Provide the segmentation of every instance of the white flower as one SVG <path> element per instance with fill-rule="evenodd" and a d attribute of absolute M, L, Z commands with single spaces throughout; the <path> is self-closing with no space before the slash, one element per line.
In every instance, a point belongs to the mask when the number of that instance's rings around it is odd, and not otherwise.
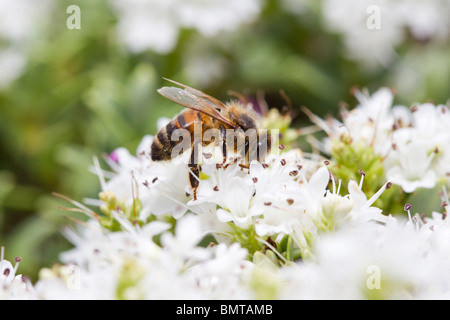
<path fill-rule="evenodd" d="M 279 233 L 289 234 L 293 232 L 293 227 L 297 224 L 301 222 L 304 215 L 304 201 L 301 193 L 302 189 L 300 182 L 306 182 L 305 168 L 303 168 L 304 162 L 296 151 L 286 152 L 282 157 L 274 157 L 270 162 L 271 166 L 263 165 L 256 161 L 251 163 L 250 170 L 250 174 L 255 187 L 255 194 L 252 200 L 250 211 L 256 216 L 262 216 L 262 218 L 258 218 L 255 223 L 255 229 L 258 235 L 271 235 Z"/>
<path fill-rule="evenodd" d="M 448 17 L 448 13 L 450 8 L 450 3 L 445 0 L 434 0 L 425 2 L 418 0 L 407 1 L 402 1 L 399 12 L 399 14 L 409 28 L 414 37 L 419 40 L 426 40 L 430 38 L 435 38 L 438 40 L 446 40 L 450 34 L 450 25 L 445 17 Z"/>
<path fill-rule="evenodd" d="M 204 248 L 196 247 L 205 235 L 203 233 L 198 216 L 189 215 L 191 216 L 186 216 L 179 220 L 175 228 L 175 234 L 165 233 L 162 235 L 161 240 L 163 247 L 173 256 L 171 260 L 174 264 L 179 263 L 183 266 L 187 264 L 189 260 L 199 261 L 209 259 L 209 253 Z"/>
<path fill-rule="evenodd" d="M 177 40 L 179 31 L 176 22 L 176 14 L 173 9 L 176 4 L 175 0 L 159 1 L 152 1 L 154 0 L 142 1 L 129 0 L 127 1 L 110 1 L 119 19 L 117 28 L 118 30 L 118 36 L 124 43 L 129 50 L 134 53 L 138 53 L 150 48 L 158 53 L 168 53 L 175 47 Z"/>
<path fill-rule="evenodd" d="M 47 0 L 43 0 L 38 2 L 30 0 L 17 0 L 13 1 L 5 0 L 0 0 L 0 71 L 0 89 L 7 87 L 15 80 L 22 75 L 25 70 L 29 52 L 32 45 L 38 37 L 37 35 L 44 29 L 45 25 L 46 17 L 52 15 L 52 3 Z"/>
<path fill-rule="evenodd" d="M 252 294 L 248 285 L 249 277 L 253 264 L 246 260 L 247 254 L 247 250 L 243 249 L 236 243 L 229 246 L 222 243 L 211 248 L 214 254 L 212 258 L 207 261 L 198 264 L 189 270 L 189 276 L 198 286 L 204 297 L 208 299 L 229 299 L 231 296 L 234 299 L 249 299 Z"/>
<path fill-rule="evenodd" d="M 182 216 L 187 210 L 186 204 L 189 199 L 186 193 L 186 188 L 188 184 L 189 168 L 184 164 L 179 164 L 175 165 L 169 162 L 159 161 L 152 161 L 150 158 L 150 148 L 153 138 L 150 136 L 145 136 L 138 147 L 137 156 L 132 156 L 125 148 L 120 148 L 113 151 L 107 161 L 114 173 L 104 172 L 98 167 L 94 171 L 99 175 L 102 186 L 102 190 L 111 192 L 116 196 L 118 200 L 123 200 L 126 206 L 131 206 L 137 197 L 142 203 L 143 207 L 139 215 L 139 219 L 144 220 L 148 218 L 150 214 L 160 215 L 171 213 L 177 218 Z M 107 176 L 110 179 L 106 181 Z"/>
<path fill-rule="evenodd" d="M 392 1 L 386 0 L 379 0 L 373 1 L 365 0 L 356 2 L 349 0 L 342 1 L 330 0 L 323 1 L 323 14 L 326 25 L 330 31 L 342 33 L 346 53 L 351 59 L 361 60 L 367 66 L 372 67 L 380 64 L 386 66 L 396 57 L 395 47 L 400 44 L 403 39 L 402 21 L 398 18 L 397 7 Z M 375 13 L 369 9 L 376 7 L 381 11 L 381 27 L 374 21 L 370 20 L 370 15 Z"/>
<path fill-rule="evenodd" d="M 360 143 L 368 146 L 372 146 L 377 153 L 383 155 L 387 153 L 392 144 L 389 138 L 393 127 L 394 123 L 399 122 L 408 125 L 407 118 L 409 115 L 405 107 L 397 106 L 393 107 L 393 94 L 391 90 L 387 88 L 381 88 L 371 95 L 367 90 L 359 90 L 355 91 L 355 96 L 359 103 L 355 108 L 349 111 L 343 109 L 341 113 L 342 122 L 332 118 L 325 121 L 311 114 L 310 115 L 313 121 L 323 129 L 330 137 L 323 140 L 323 152 L 330 154 L 332 147 L 332 138 L 337 139 L 350 140 L 357 145 Z"/>
<path fill-rule="evenodd" d="M 205 87 L 217 83 L 227 75 L 229 71 L 229 62 L 222 56 L 216 53 L 211 53 L 203 50 L 200 52 L 185 56 L 184 59 L 185 72 L 189 82 L 197 84 L 200 87 Z M 199 44 L 200 47 L 203 44 Z"/>
<path fill-rule="evenodd" d="M 75 248 L 62 254 L 61 259 L 67 266 L 72 265 L 75 272 L 67 277 L 61 275 L 66 274 L 64 268 L 57 268 L 53 270 L 44 270 L 36 286 L 40 298 L 47 299 L 113 299 L 122 298 L 131 299 L 150 298 L 154 299 L 174 297 L 178 294 L 177 290 L 181 288 L 180 297 L 189 298 L 191 291 L 183 285 L 189 281 L 184 278 L 182 271 L 190 266 L 185 259 L 189 257 L 190 263 L 206 259 L 209 255 L 206 248 L 195 247 L 199 237 L 195 227 L 195 217 L 183 218 L 177 226 L 175 237 L 164 234 L 161 241 L 168 246 L 162 248 L 153 241 L 153 237 L 160 234 L 170 227 L 166 224 L 156 221 L 145 225 L 142 229 L 133 225 L 126 219 L 116 216 L 122 225 L 125 231 L 111 232 L 103 229 L 96 221 L 92 221 L 89 227 L 80 227 L 79 234 L 70 230 L 66 233 L 69 239 L 75 244 Z"/>
<path fill-rule="evenodd" d="M 346 217 L 351 222 L 356 223 L 373 222 L 371 221 L 380 222 L 386 222 L 386 216 L 382 215 L 382 209 L 372 206 L 374 202 L 378 199 L 385 190 L 390 182 L 388 182 L 369 199 L 368 200 L 366 196 L 362 190 L 361 191 L 362 183 L 359 186 L 355 181 L 351 180 L 348 186 L 349 193 L 349 197 L 353 204 L 350 211 Z"/>
<path fill-rule="evenodd" d="M 372 145 L 377 153 L 384 155 L 391 146 L 389 139 L 389 135 L 395 120 L 397 117 L 395 110 L 391 110 L 393 105 L 393 94 L 391 90 L 387 88 L 381 88 L 371 95 L 366 90 L 362 91 L 356 91 L 355 95 L 358 100 L 359 104 L 356 108 L 343 116 L 345 126 L 348 130 L 351 137 L 355 142 L 362 141 L 367 145 Z"/>
<path fill-rule="evenodd" d="M 24 300 L 37 299 L 34 287 L 33 286 L 28 278 L 21 275 L 16 274 L 21 258 L 16 258 L 16 263 L 14 267 L 9 261 L 4 259 L 4 247 L 1 247 L 0 260 L 0 300 Z"/>
<path fill-rule="evenodd" d="M 393 299 L 423 299 L 448 298 L 450 288 L 449 283 L 449 275 L 450 261 L 446 252 L 443 256 L 443 250 L 448 250 L 448 242 L 439 242 L 438 247 L 436 241 L 445 240 L 439 236 L 448 233 L 448 223 L 431 231 L 427 223 L 422 229 L 417 229 L 413 224 L 390 217 L 384 225 L 377 229 L 361 227 L 357 229 L 342 229 L 337 232 L 324 235 L 315 245 L 315 259 L 302 262 L 298 264 L 282 268 L 279 272 L 285 285 L 281 289 L 279 293 L 279 299 L 365 299 L 370 298 Z"/>
<path fill-rule="evenodd" d="M 189 201 L 189 205 L 199 204 L 203 202 L 218 204 L 217 217 L 220 222 L 234 222 L 238 227 L 247 228 L 252 224 L 252 215 L 249 210 L 252 196 L 254 192 L 250 176 L 237 165 L 231 165 L 226 168 L 215 169 L 215 165 L 209 168 L 214 168 L 209 179 L 201 181 L 197 192 L 198 201 Z M 206 172 L 209 171 L 205 166 Z"/>
<path fill-rule="evenodd" d="M 434 157 L 434 153 L 428 154 L 425 148 L 419 144 L 412 142 L 405 145 L 398 144 L 394 151 L 396 163 L 391 165 L 387 170 L 386 175 L 390 180 L 393 183 L 401 186 L 405 192 L 411 193 L 418 188 L 433 188 L 435 185 L 437 177 L 431 167 L 432 161 Z M 388 161 L 393 162 L 392 155 Z"/>
<path fill-rule="evenodd" d="M 139 53 L 149 49 L 161 54 L 170 53 L 176 46 L 180 28 L 194 28 L 202 35 L 206 37 L 213 37 L 223 31 L 234 31 L 242 24 L 250 22 L 258 16 L 261 9 L 261 4 L 259 0 L 240 1 L 236 0 L 229 1 L 219 0 L 190 0 L 186 1 L 176 0 L 111 0 L 111 4 L 119 19 L 118 26 L 118 36 L 132 53 Z"/>
<path fill-rule="evenodd" d="M 402 186 L 404 192 L 412 192 L 420 187 L 429 188 L 433 188 L 438 178 L 445 177 L 448 172 L 449 167 L 445 160 L 448 159 L 450 150 L 450 133 L 448 129 L 448 125 L 450 118 L 447 106 L 435 106 L 431 104 L 415 105 L 411 114 L 411 123 L 409 127 L 400 128 L 392 133 L 392 142 L 394 147 L 388 155 L 386 159 L 386 176 L 394 183 Z"/>
<path fill-rule="evenodd" d="M 94 220 L 87 226 L 79 226 L 78 233 L 68 229 L 66 234 L 76 247 L 62 254 L 61 259 L 66 265 L 41 270 L 40 278 L 36 286 L 39 299 L 196 299 L 223 299 L 230 296 L 244 298 L 250 297 L 246 287 L 246 280 L 252 264 L 246 260 L 247 251 L 236 244 L 229 246 L 222 244 L 210 247 L 199 247 L 198 243 L 203 237 L 199 216 L 189 215 L 178 220 L 174 235 L 167 231 L 169 225 L 157 221 L 149 223 L 142 228 L 137 227 L 118 214 L 117 218 L 125 231 L 110 232 L 104 229 Z M 157 245 L 154 241 L 156 235 L 161 235 L 161 246 Z"/>
<path fill-rule="evenodd" d="M 419 40 L 433 39 L 437 42 L 446 41 L 450 32 L 450 26 L 448 22 L 450 5 L 447 0 L 432 0 L 424 2 L 417 0 L 364 0 L 355 2 L 350 0 L 324 0 L 322 9 L 326 27 L 332 32 L 342 33 L 346 53 L 349 58 L 361 61 L 366 66 L 370 68 L 380 65 L 387 67 L 398 57 L 396 51 L 397 47 L 407 39 L 409 30 L 413 37 Z"/>
<path fill-rule="evenodd" d="M 382 157 L 386 178 L 393 183 L 401 186 L 405 192 L 409 193 L 419 188 L 434 188 L 437 180 L 446 177 L 449 172 L 450 134 L 448 127 L 450 120 L 450 113 L 448 107 L 441 105 L 436 106 L 430 103 L 415 105 L 410 109 L 404 106 L 393 106 L 393 94 L 388 88 L 382 88 L 370 96 L 367 91 L 357 91 L 355 94 L 359 102 L 358 106 L 350 111 L 346 111 L 341 114 L 343 123 L 333 119 L 327 122 L 313 115 L 310 115 L 313 120 L 326 131 L 329 136 L 323 145 L 325 153 L 331 154 L 334 143 L 339 140 L 349 142 L 353 145 L 372 148 L 378 156 Z"/>
<path fill-rule="evenodd" d="M 0 74 L 0 89 L 6 87 L 20 76 L 23 72 L 25 68 L 27 58 L 22 52 L 9 48 L 1 52 L 0 53 L 0 70 L 3 70 Z"/>
<path fill-rule="evenodd" d="M 180 20 L 180 24 L 184 27 L 197 29 L 199 33 L 207 37 L 212 37 L 216 36 L 223 31 L 232 31 L 237 29 L 241 24 L 252 21 L 261 12 L 261 4 L 259 0 L 242 1 L 238 0 L 192 0 L 186 1 L 178 2 L 178 16 Z"/>

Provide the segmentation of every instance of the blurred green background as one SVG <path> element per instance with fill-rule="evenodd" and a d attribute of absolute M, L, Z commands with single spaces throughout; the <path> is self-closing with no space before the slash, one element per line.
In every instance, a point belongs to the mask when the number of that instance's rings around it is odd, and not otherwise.
<path fill-rule="evenodd" d="M 151 14 L 146 22 L 151 23 L 151 17 L 170 17 L 177 31 L 173 45 L 165 48 L 132 47 L 120 31 L 129 18 L 139 14 L 139 7 L 133 14 L 131 6 L 140 1 L 95 1 L 88 0 L 58 1 L 0 0 L 0 245 L 5 246 L 6 258 L 23 257 L 20 272 L 36 279 L 39 269 L 57 261 L 59 252 L 71 247 L 61 234 L 68 213 L 56 207 L 70 205 L 52 195 L 54 191 L 79 201 L 97 197 L 100 187 L 97 177 L 90 172 L 93 156 L 101 156 L 123 145 L 133 153 L 144 134 L 155 134 L 157 118 L 174 116 L 182 108 L 157 95 L 156 90 L 166 84 L 162 76 L 190 85 L 226 101 L 228 89 L 254 96 L 261 90 L 271 107 L 280 108 L 286 103 L 278 92 L 283 89 L 292 101 L 295 113 L 294 126 L 311 124 L 298 108 L 304 105 L 319 115 L 337 114 L 339 103 L 344 100 L 354 107 L 356 101 L 350 90 L 355 86 L 366 87 L 372 92 L 384 85 L 397 90 L 396 102 L 410 105 L 415 102 L 432 100 L 444 104 L 450 96 L 450 46 L 448 40 L 418 39 L 406 31 L 401 43 L 395 43 L 396 59 L 382 63 L 368 64 L 346 54 L 345 33 L 325 26 L 323 1 L 299 1 L 251 0 L 258 7 L 250 22 L 245 20 L 245 14 L 228 30 L 207 37 L 197 26 L 177 24 L 177 16 L 171 16 L 174 7 L 191 4 L 207 8 L 196 18 L 204 20 L 213 6 L 224 7 L 236 2 L 193 0 L 185 1 L 143 0 Z M 69 29 L 66 22 L 73 14 L 66 11 L 70 4 L 80 7 L 81 29 Z M 157 29 L 162 25 L 155 24 L 154 29 L 136 28 L 145 34 L 159 33 L 163 37 L 170 37 L 170 32 Z M 17 59 L 6 60 L 7 54 L 15 54 Z M 160 16 L 157 10 L 166 10 Z"/>

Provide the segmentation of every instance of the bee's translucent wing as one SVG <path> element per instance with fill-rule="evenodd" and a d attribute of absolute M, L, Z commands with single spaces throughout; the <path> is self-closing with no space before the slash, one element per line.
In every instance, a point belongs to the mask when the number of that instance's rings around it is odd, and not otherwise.
<path fill-rule="evenodd" d="M 176 103 L 189 108 L 199 111 L 203 111 L 198 99 L 193 95 L 186 91 L 182 89 L 174 87 L 162 87 L 156 91 L 166 98 Z"/>
<path fill-rule="evenodd" d="M 217 110 L 212 102 L 208 102 L 194 94 L 191 90 L 184 89 L 173 87 L 164 87 L 157 90 L 161 95 L 174 102 L 183 106 L 197 111 L 207 115 L 218 120 L 219 121 L 232 127 L 236 126 L 232 121 L 223 115 Z M 194 88 L 193 90 L 200 92 Z"/>
<path fill-rule="evenodd" d="M 222 102 L 215 98 L 199 90 L 180 83 L 170 79 L 164 78 L 162 78 L 177 85 L 183 88 L 188 92 L 199 98 L 204 102 L 212 107 L 212 108 L 220 110 L 228 108 L 222 103 Z"/>

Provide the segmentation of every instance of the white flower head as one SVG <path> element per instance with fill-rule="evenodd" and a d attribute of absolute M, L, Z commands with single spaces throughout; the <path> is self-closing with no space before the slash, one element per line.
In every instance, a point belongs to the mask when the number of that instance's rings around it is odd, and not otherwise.
<path fill-rule="evenodd" d="M 443 106 L 435 106 L 430 103 L 426 104 L 413 106 L 411 116 L 411 122 L 410 126 L 401 128 L 392 133 L 393 150 L 389 153 L 386 159 L 386 175 L 392 182 L 401 186 L 405 192 L 412 192 L 418 188 L 433 188 L 436 184 L 437 179 L 445 177 L 448 168 L 445 164 L 450 148 L 450 134 L 447 127 L 450 120 L 447 107 Z"/>

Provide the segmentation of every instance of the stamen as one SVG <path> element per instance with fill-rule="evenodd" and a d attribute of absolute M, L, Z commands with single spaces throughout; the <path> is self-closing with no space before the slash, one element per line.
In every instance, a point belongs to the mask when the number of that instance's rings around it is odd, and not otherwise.
<path fill-rule="evenodd" d="M 367 205 L 369 207 L 376 201 L 387 188 L 388 185 L 392 183 L 388 182 L 368 200 Z"/>
<path fill-rule="evenodd" d="M 359 185 L 359 189 L 363 190 L 362 189 L 362 188 L 364 180 L 365 175 L 364 171 L 360 170 L 358 170 L 358 172 L 361 176 L 360 184 Z"/>
<path fill-rule="evenodd" d="M 443 187 L 441 199 L 444 204 L 445 202 L 447 207 L 449 203 L 450 203 L 448 194 L 446 188 L 445 184 Z"/>
<path fill-rule="evenodd" d="M 448 195 L 446 188 L 445 184 L 442 189 L 443 189 L 441 193 L 440 192 L 440 197 L 442 202 L 441 207 L 445 208 L 442 214 L 443 216 L 442 215 L 443 221 L 447 216 L 447 212 L 449 208 L 449 203 L 450 203 Z"/>
<path fill-rule="evenodd" d="M 336 194 L 336 182 L 334 178 L 334 175 L 332 178 L 331 173 L 330 171 L 330 177 L 332 182 L 332 186 L 333 194 Z"/>
<path fill-rule="evenodd" d="M 330 127 L 327 123 L 327 122 L 322 119 L 314 114 L 307 108 L 303 106 L 302 105 L 301 109 L 310 119 L 313 123 L 314 123 L 319 127 L 324 130 L 329 137 L 333 137 L 333 133 L 331 128 Z"/>
<path fill-rule="evenodd" d="M 64 199 L 80 209 L 79 211 L 84 213 L 85 214 L 89 217 L 96 219 L 99 223 L 100 221 L 100 219 L 98 214 L 92 210 L 78 202 L 67 197 L 61 194 L 54 192 L 52 192 L 52 195 L 59 197 L 63 199 Z"/>
<path fill-rule="evenodd" d="M 413 222 L 412 221 L 411 214 L 410 210 L 412 206 L 409 204 L 405 204 L 404 209 L 404 210 L 408 212 L 409 221 Z"/>
<path fill-rule="evenodd" d="M 101 187 L 104 192 L 106 189 L 106 183 L 101 167 L 99 163 L 98 157 L 94 156 L 93 159 L 94 164 L 94 168 L 96 173 L 99 178 Z"/>
<path fill-rule="evenodd" d="M 190 210 L 195 213 L 198 213 L 196 212 L 191 208 L 187 205 L 183 203 L 176 199 L 164 192 L 160 191 L 162 195 L 175 202 L 181 206 L 188 210 Z"/>
<path fill-rule="evenodd" d="M 20 261 L 22 261 L 22 258 L 19 256 L 14 259 L 16 263 L 14 267 L 14 273 L 16 273 L 18 269 Z"/>
<path fill-rule="evenodd" d="M 83 198 L 83 203 L 86 203 L 84 204 L 89 205 L 99 207 L 103 205 L 104 203 L 104 202 L 98 199 L 87 198 Z"/>

